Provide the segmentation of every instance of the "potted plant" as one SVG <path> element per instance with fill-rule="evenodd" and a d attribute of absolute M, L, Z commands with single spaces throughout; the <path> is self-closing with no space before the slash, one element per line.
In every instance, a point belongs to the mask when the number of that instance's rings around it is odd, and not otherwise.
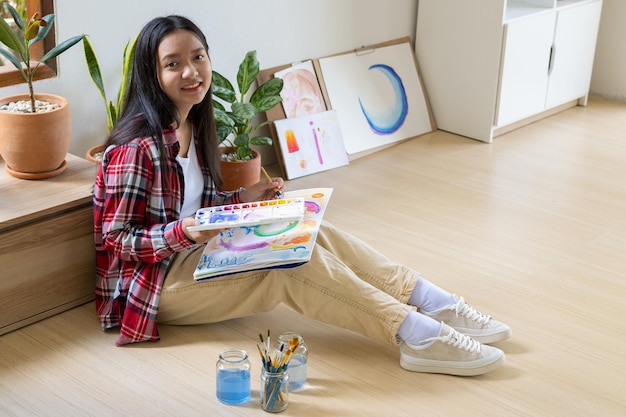
<path fill-rule="evenodd" d="M 269 110 L 281 101 L 280 92 L 283 86 L 283 81 L 279 78 L 272 78 L 259 86 L 251 95 L 248 101 L 246 96 L 251 86 L 259 74 L 259 64 L 255 50 L 247 52 L 238 69 L 237 77 L 238 95 L 232 83 L 218 72 L 213 70 L 212 89 L 216 128 L 222 151 L 222 160 L 221 167 L 225 190 L 232 190 L 251 185 L 260 180 L 261 157 L 259 153 L 252 149 L 251 145 L 260 146 L 272 145 L 272 139 L 266 136 L 255 135 L 258 129 L 271 122 L 255 123 L 255 119 L 258 114 Z M 222 103 L 216 98 L 225 102 L 231 109 L 226 109 Z"/>
<path fill-rule="evenodd" d="M 129 88 L 133 66 L 136 40 L 137 36 L 132 42 L 129 40 L 124 47 L 122 59 L 122 78 L 119 86 L 115 103 L 107 98 L 101 71 L 98 60 L 92 45 L 87 37 L 85 37 L 83 43 L 85 59 L 92 80 L 98 90 L 106 108 L 107 120 L 107 133 L 110 134 L 117 121 L 119 116 L 123 110 L 124 105 Z M 87 160 L 97 163 L 101 161 L 102 154 L 104 150 L 104 144 L 99 144 L 88 149 L 86 155 Z"/>
<path fill-rule="evenodd" d="M 16 27 L 13 31 L 5 19 L 0 19 L 0 41 L 6 49 L 0 48 L 0 54 L 20 71 L 28 86 L 29 93 L 7 97 L 0 99 L 0 154 L 5 161 L 7 171 L 16 178 L 31 179 L 48 178 L 59 174 L 66 169 L 65 159 L 71 139 L 71 125 L 69 105 L 65 99 L 59 96 L 48 94 L 35 94 L 33 88 L 34 77 L 40 64 L 59 55 L 83 39 L 85 35 L 78 35 L 58 44 L 38 61 L 31 60 L 30 47 L 45 38 L 52 28 L 54 21 L 54 14 L 47 15 L 40 19 L 35 13 L 26 24 L 17 11 L 6 2 L 2 4 L 14 19 Z"/>

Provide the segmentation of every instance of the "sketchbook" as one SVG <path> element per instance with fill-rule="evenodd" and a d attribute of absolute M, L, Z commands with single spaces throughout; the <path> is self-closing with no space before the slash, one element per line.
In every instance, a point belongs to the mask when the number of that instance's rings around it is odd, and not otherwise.
<path fill-rule="evenodd" d="M 329 188 L 313 188 L 286 192 L 284 200 L 294 201 L 294 208 L 301 202 L 304 210 L 301 218 L 291 219 L 279 219 L 269 223 L 265 221 L 257 224 L 243 224 L 224 231 L 207 242 L 194 273 L 194 279 L 200 281 L 226 275 L 249 271 L 276 268 L 283 268 L 299 266 L 310 260 L 321 222 L 333 189 Z M 276 202 L 281 200 L 269 200 Z"/>

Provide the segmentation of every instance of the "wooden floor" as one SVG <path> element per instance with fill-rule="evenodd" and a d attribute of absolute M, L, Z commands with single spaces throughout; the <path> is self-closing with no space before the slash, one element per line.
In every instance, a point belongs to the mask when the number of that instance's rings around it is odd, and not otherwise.
<path fill-rule="evenodd" d="M 0 416 L 261 416 L 258 399 L 260 361 L 256 352 L 257 334 L 270 328 L 274 334 L 290 329 L 303 333 L 310 349 L 309 382 L 303 391 L 291 394 L 288 416 L 626 416 L 626 104 L 593 99 L 587 107 L 576 107 L 497 138 L 489 145 L 443 132 L 429 134 L 352 162 L 349 166 L 292 181 L 289 187 L 333 186 L 335 190 L 326 218 L 365 240 L 397 260 L 420 270 L 428 279 L 463 296 L 475 306 L 512 326 L 513 338 L 499 344 L 508 357 L 504 367 L 481 377 L 458 377 L 410 373 L 399 368 L 397 348 L 366 340 L 362 336 L 309 320 L 281 306 L 271 313 L 213 325 L 186 327 L 161 326 L 161 342 L 115 348 L 116 334 L 100 331 L 92 303 L 0 337 Z M 244 406 L 224 406 L 215 399 L 215 362 L 220 351 L 227 347 L 241 347 L 253 354 L 253 399 Z"/>

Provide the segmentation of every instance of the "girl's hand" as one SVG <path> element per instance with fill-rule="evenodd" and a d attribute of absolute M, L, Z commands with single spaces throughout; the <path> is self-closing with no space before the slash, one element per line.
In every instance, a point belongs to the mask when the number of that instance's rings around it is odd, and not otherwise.
<path fill-rule="evenodd" d="M 283 194 L 285 190 L 284 180 L 279 177 L 274 177 L 271 182 L 263 180 L 247 188 L 240 193 L 240 201 L 245 202 L 251 202 L 256 201 L 269 200 L 278 198 L 276 190 Z"/>
<path fill-rule="evenodd" d="M 182 226 L 184 234 L 190 239 L 200 244 L 206 243 L 208 241 L 225 230 L 227 229 L 216 229 L 201 231 L 188 231 L 187 227 L 199 225 L 199 221 L 191 217 L 187 217 L 182 220 Z"/>

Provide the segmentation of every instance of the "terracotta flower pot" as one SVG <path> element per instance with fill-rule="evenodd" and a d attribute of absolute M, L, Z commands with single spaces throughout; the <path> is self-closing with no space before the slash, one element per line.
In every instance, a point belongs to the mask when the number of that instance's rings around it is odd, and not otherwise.
<path fill-rule="evenodd" d="M 86 152 L 86 156 L 85 156 L 88 161 L 99 164 L 100 163 L 101 163 L 102 158 L 102 154 L 104 151 L 104 145 L 100 144 L 101 145 L 96 145 L 89 148 Z"/>
<path fill-rule="evenodd" d="M 60 104 L 59 108 L 47 112 L 35 113 L 16 113 L 4 111 L 0 111 L 0 153 L 6 163 L 6 170 L 15 177 L 25 179 L 41 179 L 53 177 L 63 172 L 67 166 L 65 160 L 71 140 L 71 124 L 69 104 L 65 99 L 59 96 L 47 94 L 36 94 L 36 99 Z M 15 95 L 0 100 L 1 104 L 28 99 L 28 95 Z"/>
<path fill-rule="evenodd" d="M 242 161 L 228 161 L 222 160 L 220 165 L 222 178 L 223 178 L 223 191 L 230 191 L 239 189 L 241 187 L 248 187 L 260 181 L 261 169 L 261 155 L 257 152 L 253 150 L 255 156 L 253 159 Z M 220 152 L 227 153 L 232 150 L 232 148 L 226 147 L 220 147 Z"/>

